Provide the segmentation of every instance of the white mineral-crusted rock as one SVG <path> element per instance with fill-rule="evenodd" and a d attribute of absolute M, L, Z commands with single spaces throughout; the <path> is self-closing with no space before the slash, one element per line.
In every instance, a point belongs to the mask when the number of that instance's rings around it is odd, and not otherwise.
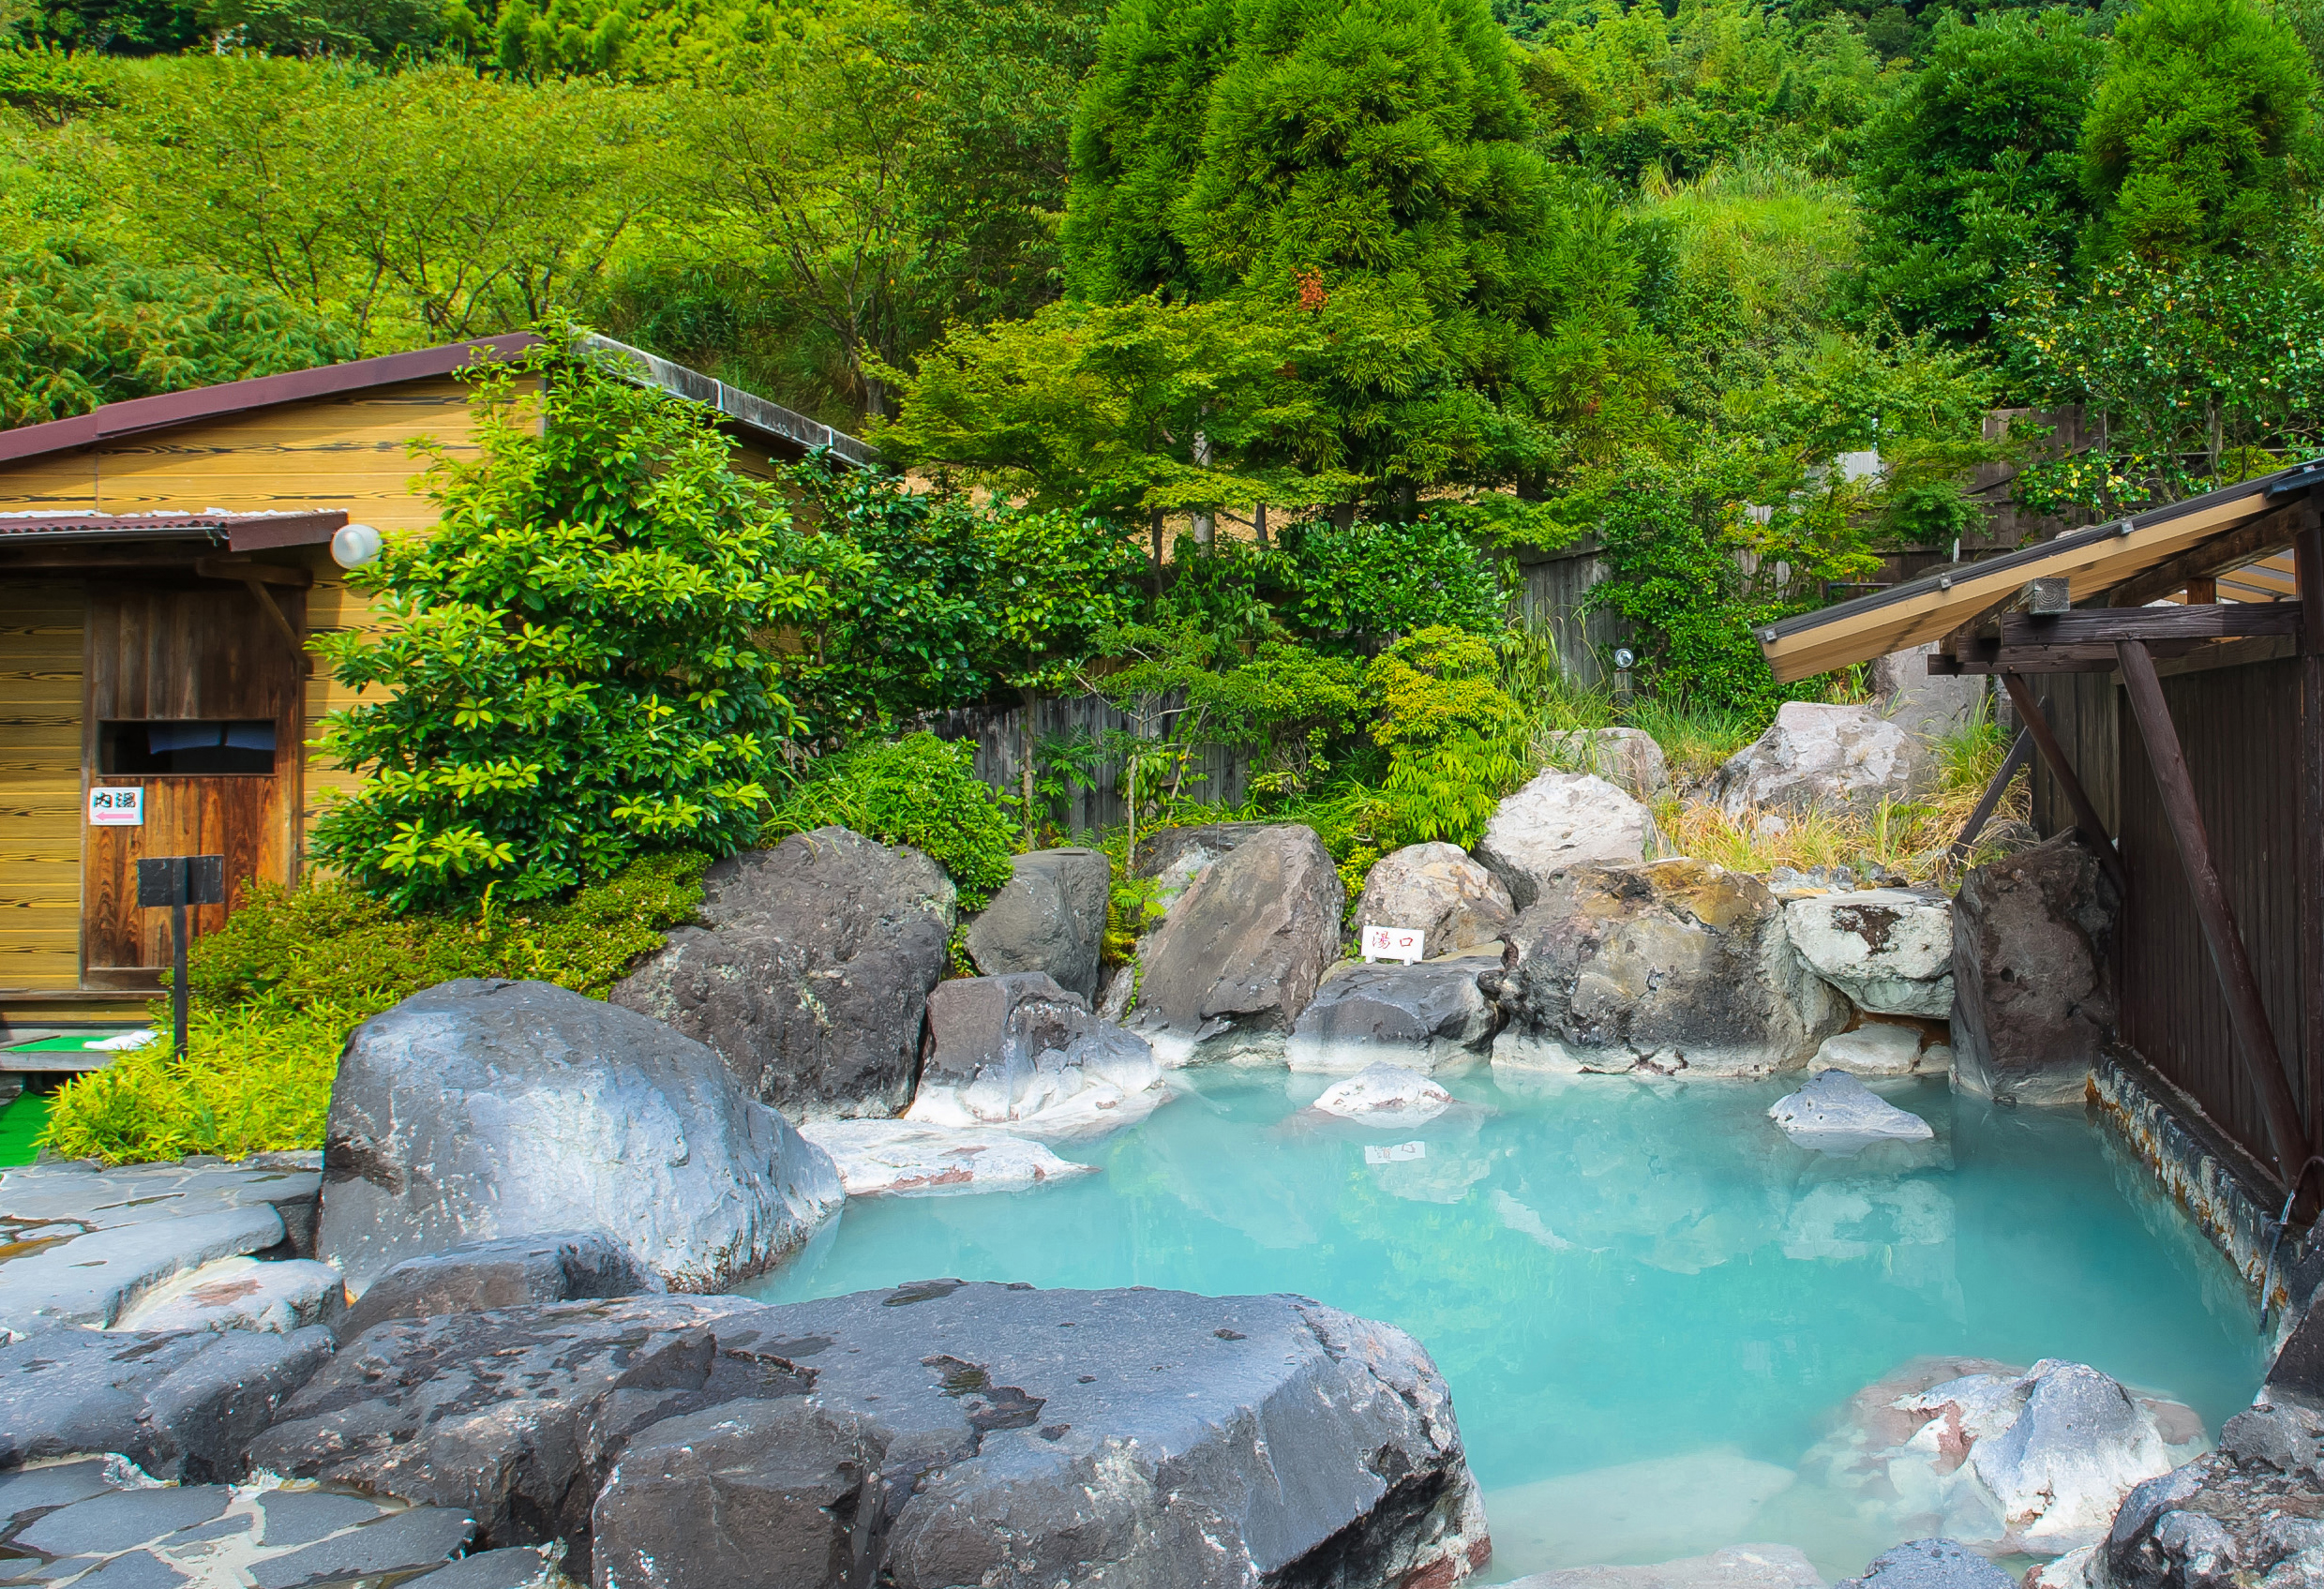
<path fill-rule="evenodd" d="M 1101 1134 L 1143 1117 L 1172 1096 L 1147 1041 L 1092 1014 L 1085 1001 L 1039 971 L 993 977 L 959 978 L 942 982 L 929 997 L 925 1054 L 914 1100 L 905 1117 L 920 1124 L 956 1128 L 999 1127 L 1014 1132 L 1054 1136 Z"/>
<path fill-rule="evenodd" d="M 1974 1441 L 1968 1459 L 1978 1479 L 1997 1504 L 2013 1548 L 2047 1555 L 2095 1542 L 2106 1535 L 2124 1497 L 2140 1482 L 2170 1471 L 2173 1462 L 2152 1415 L 2115 1380 L 2086 1365 L 2044 1359 L 2008 1389 L 2017 1410 L 2004 1428 Z M 1945 1417 L 1944 1386 L 1925 1394 L 1912 1407 Z M 1991 1394 L 1982 1386 L 1969 1392 L 1972 1399 Z"/>
<path fill-rule="evenodd" d="M 1369 872 L 1354 915 L 1358 927 L 1370 923 L 1417 930 L 1424 934 L 1424 953 L 1432 959 L 1497 945 L 1514 921 L 1515 909 L 1506 884 L 1456 846 L 1439 842 L 1404 847 L 1383 857 Z"/>
<path fill-rule="evenodd" d="M 179 1276 L 142 1297 L 124 1312 L 114 1327 L 127 1330 L 258 1329 L 286 1333 L 315 1325 L 334 1325 L 348 1306 L 344 1277 L 330 1265 L 309 1260 L 263 1261 L 245 1256 L 216 1261 Z"/>
<path fill-rule="evenodd" d="M 1704 1555 L 1642 1566 L 1592 1566 L 1549 1571 L 1511 1581 L 1505 1589 L 1824 1589 L 1824 1580 L 1806 1555 L 1794 1547 L 1778 1544 L 1749 1544 L 1726 1547 Z"/>
<path fill-rule="evenodd" d="M 1952 1052 L 1942 1044 L 1924 1045 L 1923 1034 L 1917 1027 L 1898 1023 L 1868 1022 L 1855 1029 L 1827 1038 L 1818 1050 L 1811 1067 L 1819 1071 L 1836 1070 L 1861 1076 L 1894 1076 L 1911 1074 L 1942 1074 L 1949 1069 Z"/>
<path fill-rule="evenodd" d="M 1758 878 L 1691 860 L 1672 860 L 1641 866 L 1580 869 L 1558 878 L 1512 929 L 1507 967 L 1479 979 L 1505 1019 L 1492 1049 L 1495 1069 L 1656 1074 L 1757 1075 L 1801 1065 L 1849 1019 L 1846 1000 L 1798 958 L 1784 929 L 1782 908 Z"/>
<path fill-rule="evenodd" d="M 1844 1155 L 1879 1141 L 1922 1141 L 1933 1138 L 1933 1130 L 1924 1118 L 1890 1104 L 1843 1071 L 1827 1070 L 1769 1108 L 1768 1115 L 1796 1145 Z"/>
<path fill-rule="evenodd" d="M 1645 731 L 1623 727 L 1593 730 L 1579 729 L 1547 735 L 1547 745 L 1552 761 L 1562 768 L 1600 776 L 1642 802 L 1671 790 L 1667 761 L 1658 743 Z"/>
<path fill-rule="evenodd" d="M 1607 780 L 1591 774 L 1551 771 L 1539 774 L 1499 803 L 1476 848 L 1477 858 L 1505 883 L 1517 908 L 1535 905 L 1553 879 L 1579 867 L 1629 865 L 1650 857 L 1659 846 L 1659 834 L 1647 807 Z"/>
<path fill-rule="evenodd" d="M 1376 1063 L 1328 1088 L 1312 1106 L 1318 1111 L 1370 1126 L 1397 1129 L 1423 1124 L 1444 1113 L 1453 1102 L 1449 1092 L 1422 1073 L 1395 1065 Z"/>
<path fill-rule="evenodd" d="M 1459 956 L 1410 965 L 1342 962 L 1326 975 L 1314 997 L 1297 1019 L 1286 1049 L 1289 1068 L 1295 1072 L 1350 1074 L 1374 1063 L 1387 1062 L 1424 1072 L 1472 1064 L 1489 1055 L 1497 1014 L 1478 985 L 1478 976 L 1500 967 L 1498 954 Z"/>
<path fill-rule="evenodd" d="M 849 1196 L 882 1194 L 948 1194 L 1018 1190 L 1050 1181 L 1096 1173 L 1096 1166 L 1062 1160 L 1045 1145 L 1000 1130 L 935 1126 L 907 1121 L 854 1121 L 808 1122 L 801 1134 L 832 1155 Z"/>
<path fill-rule="evenodd" d="M 1953 925 L 1950 901 L 1904 890 L 1880 889 L 1792 900 L 1785 907 L 1787 928 L 1800 955 L 1866 1012 L 1948 1019 L 1953 1001 Z"/>
<path fill-rule="evenodd" d="M 1871 707 L 1794 702 L 1782 705 L 1773 725 L 1761 737 L 1724 764 L 1710 785 L 1710 794 L 1732 819 L 1756 809 L 1801 812 L 1816 809 L 1849 809 L 1869 816 L 1884 802 L 1918 799 L 1933 787 L 1934 763 L 1924 744 Z"/>

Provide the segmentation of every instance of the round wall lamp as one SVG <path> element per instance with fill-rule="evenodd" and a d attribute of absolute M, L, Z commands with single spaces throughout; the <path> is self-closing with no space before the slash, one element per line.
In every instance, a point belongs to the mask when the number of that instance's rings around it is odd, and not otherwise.
<path fill-rule="evenodd" d="M 378 529 L 366 524 L 351 522 L 338 530 L 334 535 L 330 544 L 333 559 L 341 568 L 351 569 L 372 562 L 383 550 L 383 539 Z"/>

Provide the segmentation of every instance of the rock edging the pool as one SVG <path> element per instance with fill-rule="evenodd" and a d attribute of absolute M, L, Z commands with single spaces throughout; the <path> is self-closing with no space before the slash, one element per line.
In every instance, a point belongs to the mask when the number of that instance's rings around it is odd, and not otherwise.
<path fill-rule="evenodd" d="M 1491 1547 L 1447 1388 L 1424 1348 L 1403 1332 L 1293 1296 L 1214 1298 L 1147 1289 L 1066 1291 L 944 1280 L 776 1307 L 730 1297 L 633 1296 L 381 1321 L 334 1355 L 299 1342 L 312 1360 L 256 1428 L 210 1433 L 194 1481 L 233 1483 L 259 1470 L 465 1517 L 476 1549 L 562 1546 L 563 1571 L 587 1582 L 716 1589 L 740 1582 L 917 1585 L 1058 1582 L 1454 1584 L 1486 1562 Z M 225 1341 L 58 1328 L 0 1350 L 0 1467 L 114 1449 L 117 1435 L 226 1386 L 201 1381 L 202 1357 Z"/>

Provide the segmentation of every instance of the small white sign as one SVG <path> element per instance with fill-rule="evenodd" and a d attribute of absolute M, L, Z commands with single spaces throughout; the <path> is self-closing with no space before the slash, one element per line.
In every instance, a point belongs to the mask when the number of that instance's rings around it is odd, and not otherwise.
<path fill-rule="evenodd" d="M 1426 1159 L 1426 1146 L 1424 1141 L 1414 1141 L 1402 1144 L 1383 1146 L 1367 1146 L 1364 1150 L 1366 1164 L 1378 1165 Z"/>
<path fill-rule="evenodd" d="M 1367 962 L 1374 960 L 1397 960 L 1410 965 L 1423 958 L 1424 932 L 1420 930 L 1366 923 L 1361 932 L 1361 958 Z"/>
<path fill-rule="evenodd" d="M 93 787 L 88 790 L 87 821 L 95 826 L 143 826 L 144 816 L 142 786 L 123 787 Z"/>

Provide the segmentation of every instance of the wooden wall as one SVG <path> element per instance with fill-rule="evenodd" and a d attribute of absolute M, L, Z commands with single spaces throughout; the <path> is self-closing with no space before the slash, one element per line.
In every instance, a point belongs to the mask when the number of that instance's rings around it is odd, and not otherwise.
<path fill-rule="evenodd" d="M 0 988 L 70 989 L 79 983 L 79 952 L 84 639 L 82 592 L 77 584 L 55 582 L 0 583 Z"/>

